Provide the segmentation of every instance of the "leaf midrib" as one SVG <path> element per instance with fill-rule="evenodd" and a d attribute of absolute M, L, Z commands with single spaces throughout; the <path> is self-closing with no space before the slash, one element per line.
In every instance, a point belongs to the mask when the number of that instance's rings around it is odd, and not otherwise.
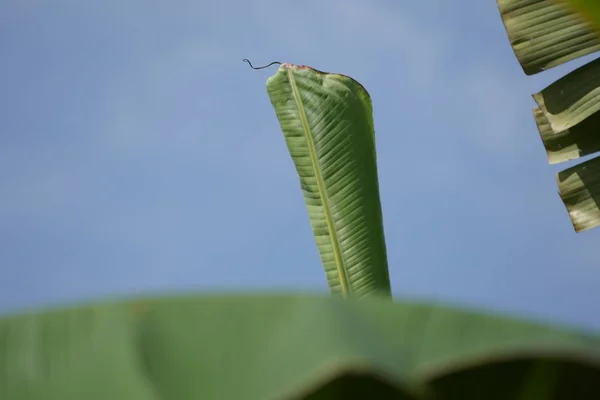
<path fill-rule="evenodd" d="M 288 76 L 303 128 L 315 177 L 319 191 L 319 194 L 324 211 L 327 226 L 331 241 L 338 274 L 340 282 L 341 291 L 343 296 L 347 296 L 351 290 L 346 273 L 347 272 L 343 263 L 343 258 L 341 252 L 341 248 L 335 227 L 331 210 L 329 204 L 329 200 L 326 195 L 325 183 L 324 182 L 317 157 L 316 150 L 308 120 L 292 69 L 287 69 Z"/>

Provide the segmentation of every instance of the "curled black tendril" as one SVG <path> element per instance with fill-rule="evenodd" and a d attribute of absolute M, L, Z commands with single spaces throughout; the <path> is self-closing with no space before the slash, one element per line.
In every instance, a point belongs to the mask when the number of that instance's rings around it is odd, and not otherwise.
<path fill-rule="evenodd" d="M 271 66 L 272 65 L 277 64 L 281 65 L 283 63 L 276 61 L 272 62 L 269 64 L 262 66 L 258 67 L 254 67 L 250 61 L 251 60 L 245 59 L 241 60 L 248 63 L 252 69 L 258 70 L 259 69 L 263 69 Z"/>

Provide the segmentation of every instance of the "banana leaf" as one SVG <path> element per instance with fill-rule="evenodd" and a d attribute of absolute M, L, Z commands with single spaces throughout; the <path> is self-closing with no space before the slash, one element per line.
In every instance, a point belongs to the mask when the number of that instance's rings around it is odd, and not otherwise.
<path fill-rule="evenodd" d="M 577 58 L 600 50 L 600 3 L 583 0 L 560 1 L 554 0 L 496 0 L 510 41 L 516 55 L 526 74 L 534 74 Z M 532 111 L 550 163 L 559 163 L 592 154 L 600 150 L 600 59 L 596 59 L 576 69 L 533 96 L 538 106 Z M 598 161 L 591 161 L 574 166 L 556 175 L 561 198 L 568 210 L 571 221 L 576 232 L 584 231 L 600 225 L 599 201 L 600 197 L 600 187 L 594 174 L 598 173 Z"/>
<path fill-rule="evenodd" d="M 458 399 L 580 400 L 600 398 L 600 338 L 588 333 L 431 304 L 417 303 L 394 303 L 382 298 L 349 299 L 303 296 L 240 296 L 185 296 L 114 301 L 71 308 L 55 309 L 4 316 L 0 321 L 0 398 L 9 400 L 204 399 L 236 400 L 373 398 L 378 399 Z"/>
<path fill-rule="evenodd" d="M 600 151 L 600 113 L 597 113 L 568 129 L 557 131 L 553 130 L 549 122 L 544 113 L 539 107 L 534 110 L 534 115 L 538 129 L 540 135 L 547 153 L 548 159 L 550 164 L 555 164 L 586 156 L 594 153 Z"/>
<path fill-rule="evenodd" d="M 562 1 L 552 0 L 497 0 L 498 7 L 509 39 L 514 52 L 526 75 L 532 75 L 594 52 L 600 50 L 600 38 L 592 27 L 590 22 L 576 13 Z"/>
<path fill-rule="evenodd" d="M 591 117 L 600 110 L 600 59 L 596 59 L 576 69 L 539 92 L 533 95 L 534 99 L 547 118 L 553 130 L 557 132 L 568 129 Z M 593 135 L 599 143 L 600 137 L 595 130 L 591 130 L 590 135 Z"/>
<path fill-rule="evenodd" d="M 559 187 L 559 191 L 561 198 L 566 206 L 576 231 L 578 232 L 587 230 L 596 227 L 600 225 L 600 156 L 558 173 L 556 179 Z"/>
<path fill-rule="evenodd" d="M 280 66 L 275 74 L 267 80 L 267 91 L 284 135 L 287 146 L 297 171 L 313 232 L 331 293 L 344 296 L 361 296 L 376 294 L 391 297 L 391 292 L 379 190 L 372 105 L 368 92 L 355 80 L 345 75 L 322 72 L 309 67 L 285 63 Z"/>

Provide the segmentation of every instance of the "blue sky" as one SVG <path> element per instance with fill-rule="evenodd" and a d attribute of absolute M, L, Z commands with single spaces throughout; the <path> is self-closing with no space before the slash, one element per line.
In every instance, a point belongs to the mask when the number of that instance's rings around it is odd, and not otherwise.
<path fill-rule="evenodd" d="M 531 95 L 584 61 L 580 61 L 526 78 L 513 54 L 493 0 L 405 2 L 355 0 L 255 1 L 67 1 L 8 0 L 0 3 L 0 309 L 11 310 L 90 299 L 161 292 L 196 291 L 299 291 L 328 292 L 295 171 L 265 89 L 265 81 L 276 69 L 253 71 L 240 60 L 246 57 L 258 65 L 275 60 L 309 65 L 321 70 L 348 74 L 364 84 L 373 98 L 378 150 L 380 184 L 391 277 L 396 298 L 417 297 L 600 329 L 600 271 L 597 253 L 600 229 L 575 235 L 557 190 L 553 174 L 569 165 L 549 166 L 531 112 L 534 105 Z"/>

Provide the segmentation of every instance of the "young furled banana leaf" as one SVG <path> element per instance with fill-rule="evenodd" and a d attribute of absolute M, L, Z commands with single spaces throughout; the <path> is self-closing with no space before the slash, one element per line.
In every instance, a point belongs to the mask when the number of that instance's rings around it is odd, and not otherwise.
<path fill-rule="evenodd" d="M 325 73 L 309 67 L 283 63 L 275 74 L 267 80 L 267 90 L 281 127 L 290 153 L 298 173 L 312 228 L 330 289 L 333 294 L 364 296 L 373 293 L 390 296 L 391 292 L 378 183 L 374 127 L 371 101 L 368 93 L 356 80 L 340 74 Z"/>

